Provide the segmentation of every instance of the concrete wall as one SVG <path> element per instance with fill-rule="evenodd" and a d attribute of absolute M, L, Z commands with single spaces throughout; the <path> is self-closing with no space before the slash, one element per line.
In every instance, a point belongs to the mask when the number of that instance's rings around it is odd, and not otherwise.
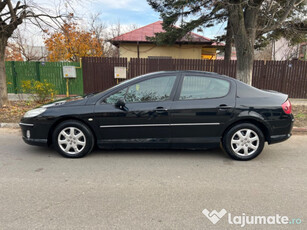
<path fill-rule="evenodd" d="M 182 59 L 201 59 L 202 57 L 202 51 L 203 53 L 205 48 L 205 50 L 207 49 L 200 45 L 187 45 L 161 46 L 157 46 L 153 44 L 140 44 L 139 47 L 140 58 L 147 58 L 150 56 L 158 56 L 158 57 L 162 56 L 175 58 Z M 129 59 L 132 58 L 137 58 L 137 44 L 122 43 L 119 48 L 120 52 L 120 57 L 125 57 Z M 213 53 L 212 49 L 216 49 L 214 48 L 210 48 L 209 47 L 208 52 Z"/>
<path fill-rule="evenodd" d="M 290 42 L 285 39 L 286 38 L 281 38 L 280 40 L 273 42 L 272 53 L 272 60 L 282 61 L 286 60 L 290 60 L 294 58 L 298 58 L 299 48 L 297 45 L 293 46 L 291 46 Z"/>

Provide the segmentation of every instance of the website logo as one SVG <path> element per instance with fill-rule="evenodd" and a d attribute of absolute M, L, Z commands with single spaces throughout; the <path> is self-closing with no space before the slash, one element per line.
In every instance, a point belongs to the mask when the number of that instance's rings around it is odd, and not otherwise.
<path fill-rule="evenodd" d="M 211 212 L 210 212 L 206 209 L 205 209 L 201 212 L 214 224 L 215 224 L 228 212 L 224 209 L 223 209 L 219 212 L 218 212 L 215 210 L 214 210 Z"/>

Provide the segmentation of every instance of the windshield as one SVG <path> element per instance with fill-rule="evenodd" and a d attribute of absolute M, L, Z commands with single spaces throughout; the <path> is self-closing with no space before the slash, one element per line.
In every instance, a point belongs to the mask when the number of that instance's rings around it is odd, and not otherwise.
<path fill-rule="evenodd" d="M 117 85 L 114 86 L 98 93 L 92 93 L 89 95 L 94 94 L 96 97 L 96 94 L 99 98 L 100 95 L 112 90 L 118 87 L 122 87 L 121 86 L 130 82 L 134 80 L 136 80 L 140 78 L 144 77 L 148 75 L 151 75 L 149 74 L 144 74 L 146 75 L 142 75 L 134 78 L 128 79 L 124 81 L 123 81 Z"/>

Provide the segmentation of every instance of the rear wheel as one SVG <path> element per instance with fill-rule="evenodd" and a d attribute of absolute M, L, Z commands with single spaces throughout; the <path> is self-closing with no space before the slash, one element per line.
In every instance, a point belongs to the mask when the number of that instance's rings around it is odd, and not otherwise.
<path fill-rule="evenodd" d="M 222 142 L 224 150 L 228 153 L 228 155 L 234 159 L 239 160 L 250 160 L 258 156 L 262 151 L 264 147 L 265 138 L 262 132 L 258 127 L 253 124 L 247 123 L 243 123 L 235 126 L 230 129 L 226 133 L 223 138 L 223 142 Z"/>
<path fill-rule="evenodd" d="M 93 148 L 94 144 L 94 139 L 93 135 L 91 131 L 87 126 L 82 123 L 78 121 L 73 120 L 69 120 L 63 122 L 58 125 L 54 131 L 53 136 L 53 142 L 56 149 L 62 156 L 72 158 L 77 158 L 82 157 L 91 152 Z"/>

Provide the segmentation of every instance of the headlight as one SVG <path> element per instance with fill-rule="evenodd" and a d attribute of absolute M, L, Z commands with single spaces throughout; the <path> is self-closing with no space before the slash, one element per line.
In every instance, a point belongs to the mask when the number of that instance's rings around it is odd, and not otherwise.
<path fill-rule="evenodd" d="M 37 116 L 41 114 L 46 111 L 46 108 L 36 108 L 38 109 L 34 109 L 29 111 L 25 113 L 24 118 L 29 118 Z"/>

